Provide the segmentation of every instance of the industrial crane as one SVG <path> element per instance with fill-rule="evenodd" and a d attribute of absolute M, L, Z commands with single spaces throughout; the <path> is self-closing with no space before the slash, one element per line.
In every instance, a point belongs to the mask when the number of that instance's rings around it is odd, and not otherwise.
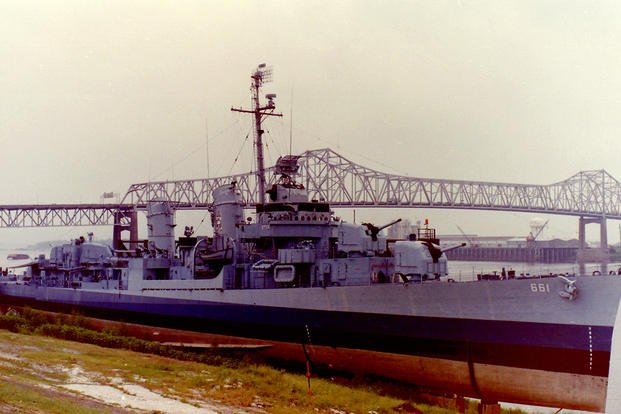
<path fill-rule="evenodd" d="M 476 247 L 477 245 L 470 236 L 467 235 L 459 225 L 456 225 L 456 226 L 461 233 L 468 242 L 471 247 Z"/>
<path fill-rule="evenodd" d="M 541 233 L 543 230 L 547 225 L 549 221 L 549 219 L 542 224 L 538 222 L 534 224 L 534 221 L 531 221 L 531 231 L 527 237 L 527 242 L 534 242 Z"/>

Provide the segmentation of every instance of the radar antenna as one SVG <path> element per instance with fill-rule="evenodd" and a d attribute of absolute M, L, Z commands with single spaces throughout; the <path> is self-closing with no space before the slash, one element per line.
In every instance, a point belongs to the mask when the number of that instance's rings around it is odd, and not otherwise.
<path fill-rule="evenodd" d="M 260 87 L 265 83 L 272 81 L 272 68 L 264 63 L 259 65 L 251 76 L 252 79 L 251 88 L 254 109 L 231 108 L 231 111 L 254 114 L 255 122 L 255 143 L 257 150 L 257 173 L 258 181 L 259 201 L 260 205 L 265 203 L 265 174 L 262 137 L 264 132 L 260 125 L 267 116 L 277 116 L 282 117 L 282 113 L 274 113 L 276 94 L 268 94 L 265 96 L 268 101 L 265 106 L 261 106 L 260 97 Z"/>

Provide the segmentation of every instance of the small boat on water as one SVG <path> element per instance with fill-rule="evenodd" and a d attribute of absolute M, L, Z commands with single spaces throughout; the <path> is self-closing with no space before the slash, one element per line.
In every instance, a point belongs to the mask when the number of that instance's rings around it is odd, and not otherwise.
<path fill-rule="evenodd" d="M 27 254 L 23 253 L 12 253 L 7 255 L 7 259 L 10 260 L 29 260 L 30 258 L 31 257 Z"/>

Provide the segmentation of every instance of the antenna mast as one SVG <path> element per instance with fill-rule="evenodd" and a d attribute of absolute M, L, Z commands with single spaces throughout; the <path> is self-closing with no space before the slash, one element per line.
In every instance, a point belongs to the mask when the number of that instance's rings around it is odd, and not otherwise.
<path fill-rule="evenodd" d="M 269 116 L 278 116 L 282 117 L 282 113 L 274 113 L 275 105 L 274 100 L 277 94 L 268 94 L 265 96 L 268 101 L 265 106 L 261 106 L 260 99 L 260 87 L 265 83 L 272 81 L 272 68 L 264 63 L 259 65 L 255 71 L 251 76 L 252 79 L 251 88 L 254 109 L 251 110 L 231 107 L 231 111 L 254 114 L 255 122 L 255 143 L 257 150 L 257 169 L 259 197 L 259 204 L 265 204 L 265 174 L 262 137 L 264 132 L 261 126 L 262 121 Z"/>

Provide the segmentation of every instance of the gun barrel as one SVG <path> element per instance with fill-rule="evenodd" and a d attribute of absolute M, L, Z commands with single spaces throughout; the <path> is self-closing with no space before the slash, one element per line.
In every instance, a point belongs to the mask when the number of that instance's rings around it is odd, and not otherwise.
<path fill-rule="evenodd" d="M 402 221 L 402 219 L 400 218 L 396 220 L 382 226 L 378 227 L 378 231 L 380 231 L 397 223 Z"/>
<path fill-rule="evenodd" d="M 443 253 L 454 250 L 458 248 L 466 246 L 466 243 L 462 243 L 460 244 L 448 247 L 442 250 L 442 254 Z"/>

